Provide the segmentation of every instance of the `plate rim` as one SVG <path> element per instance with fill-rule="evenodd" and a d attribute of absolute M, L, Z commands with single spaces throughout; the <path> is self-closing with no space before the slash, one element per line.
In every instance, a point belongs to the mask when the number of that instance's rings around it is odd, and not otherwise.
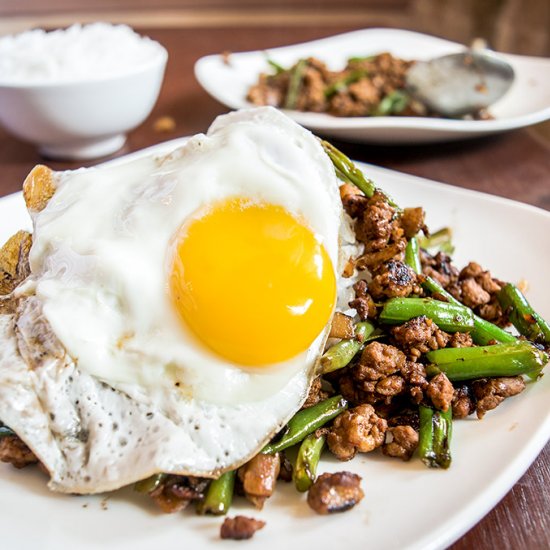
<path fill-rule="evenodd" d="M 500 500 L 513 488 L 519 479 L 533 463 L 550 438 L 550 411 L 523 447 L 505 467 L 500 469 L 498 473 L 481 493 L 475 495 L 469 503 L 459 512 L 451 516 L 436 529 L 405 547 L 409 550 L 433 550 L 446 547 L 454 542 L 474 526 L 497 505 Z M 441 189 L 467 197 L 475 197 L 504 206 L 518 208 L 544 218 L 550 227 L 550 212 L 542 208 L 515 200 L 430 179 L 358 161 L 357 165 L 363 170 L 372 170 L 374 180 L 385 173 L 392 176 L 408 180 L 412 179 L 419 184 L 434 189 Z M 186 136 L 163 142 L 154 145 L 111 160 L 99 163 L 94 166 L 119 165 L 149 154 L 160 155 L 170 154 L 173 150 L 183 145 L 190 138 Z M 0 209 L 6 201 L 14 204 L 18 201 L 23 201 L 21 190 L 0 197 Z"/>
<path fill-rule="evenodd" d="M 313 130 L 364 130 L 387 129 L 448 131 L 459 134 L 466 133 L 480 133 L 507 131 L 535 124 L 550 119 L 550 106 L 521 115 L 489 120 L 460 120 L 431 117 L 336 117 L 323 113 L 304 112 L 280 109 L 288 116 L 297 122 Z M 325 37 L 262 50 L 250 50 L 232 53 L 235 57 L 245 55 L 253 56 L 263 52 L 287 52 L 297 47 L 322 45 L 348 37 L 372 34 L 395 35 L 426 39 L 442 45 L 462 50 L 466 47 L 459 43 L 428 34 L 402 29 L 374 27 L 355 30 Z M 209 54 L 198 59 L 194 65 L 194 74 L 201 87 L 215 100 L 232 109 L 246 108 L 253 106 L 244 99 L 240 101 L 223 101 L 208 82 L 205 76 L 210 64 L 219 61 L 220 54 Z M 533 61 L 547 64 L 550 71 L 550 58 L 494 52 L 513 64 L 525 61 Z"/>

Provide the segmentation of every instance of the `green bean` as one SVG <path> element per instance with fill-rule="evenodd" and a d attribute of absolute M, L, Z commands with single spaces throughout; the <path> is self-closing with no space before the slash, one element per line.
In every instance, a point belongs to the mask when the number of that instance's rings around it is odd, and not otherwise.
<path fill-rule="evenodd" d="M 145 479 L 139 481 L 134 484 L 134 490 L 137 492 L 146 494 L 150 493 L 160 486 L 163 481 L 167 478 L 167 474 L 162 473 L 158 473 L 151 476 Z"/>
<path fill-rule="evenodd" d="M 474 314 L 474 328 L 470 333 L 475 344 L 483 346 L 491 343 L 495 341 L 501 343 L 511 343 L 517 340 L 513 335 L 490 322 L 485 320 Z M 450 303 L 462 306 L 462 304 L 449 293 L 438 283 L 428 275 L 422 284 L 423 288 L 427 291 L 433 294 L 438 294 L 445 298 Z"/>
<path fill-rule="evenodd" d="M 228 511 L 232 502 L 236 474 L 236 470 L 232 470 L 224 473 L 217 479 L 211 481 L 206 494 L 204 500 L 197 505 L 197 512 L 200 514 L 225 515 Z"/>
<path fill-rule="evenodd" d="M 429 467 L 446 469 L 450 466 L 451 462 L 450 444 L 452 435 L 452 409 L 451 407 L 445 412 L 432 409 L 433 408 L 420 405 L 419 409 L 420 421 L 420 427 L 418 453 L 422 461 Z"/>
<path fill-rule="evenodd" d="M 379 321 L 386 324 L 399 324 L 420 316 L 426 316 L 436 323 L 441 329 L 450 332 L 464 332 L 472 330 L 474 327 L 473 312 L 464 306 L 440 301 L 430 298 L 392 298 L 385 303 L 379 317 Z"/>
<path fill-rule="evenodd" d="M 330 143 L 324 140 L 320 140 L 322 146 L 332 162 L 337 176 L 342 181 L 351 183 L 357 187 L 369 198 L 378 190 L 373 181 L 365 177 L 361 170 L 356 167 L 350 159 Z M 389 205 L 400 211 L 399 206 L 385 193 L 383 193 L 387 200 Z"/>
<path fill-rule="evenodd" d="M 357 323 L 355 330 L 355 338 L 349 339 L 344 339 L 330 347 L 323 355 L 320 361 L 322 369 L 322 373 L 328 373 L 342 368 L 348 365 L 357 353 L 362 350 L 366 342 L 377 336 L 375 326 L 368 321 Z"/>
<path fill-rule="evenodd" d="M 290 79 L 284 105 L 284 109 L 294 109 L 296 106 L 303 79 L 304 73 L 307 66 L 307 60 L 301 58 L 291 70 Z"/>
<path fill-rule="evenodd" d="M 268 444 L 262 451 L 263 453 L 270 454 L 281 451 L 302 441 L 308 435 L 347 409 L 348 403 L 342 396 L 340 395 L 327 399 L 313 406 L 299 411 L 289 422 L 286 430 L 282 437 L 277 441 Z"/>
<path fill-rule="evenodd" d="M 503 309 L 509 316 L 510 320 L 520 334 L 532 341 L 544 344 L 550 344 L 550 327 L 546 321 L 539 315 L 535 312 L 525 297 L 515 285 L 508 283 L 500 291 L 497 297 Z"/>
<path fill-rule="evenodd" d="M 299 449 L 293 474 L 293 480 L 298 491 L 302 492 L 306 492 L 315 481 L 317 468 L 325 442 L 325 437 L 322 435 L 318 437 L 314 434 L 311 434 L 304 439 Z"/>
<path fill-rule="evenodd" d="M 278 63 L 272 59 L 271 58 L 267 58 L 266 60 L 269 65 L 275 70 L 275 74 L 280 74 L 286 72 L 286 69 Z"/>
<path fill-rule="evenodd" d="M 454 247 L 452 244 L 452 231 L 450 227 L 445 227 L 433 233 L 429 237 L 423 236 L 418 237 L 418 243 L 420 247 L 426 250 L 435 250 L 444 252 L 451 255 L 454 251 Z"/>
<path fill-rule="evenodd" d="M 548 355 L 528 341 L 518 340 L 512 343 L 499 344 L 486 346 L 463 348 L 445 348 L 427 352 L 426 357 L 430 363 L 426 369 L 429 376 L 443 371 L 451 381 L 460 381 L 488 377 L 512 376 L 525 374 L 533 377 L 537 376 L 548 361 Z"/>
<path fill-rule="evenodd" d="M 364 77 L 368 76 L 368 72 L 366 70 L 358 69 L 359 70 L 354 70 L 349 73 L 343 78 L 334 82 L 325 88 L 324 92 L 325 98 L 330 98 L 338 92 L 345 90 L 349 85 L 359 80 Z"/>
<path fill-rule="evenodd" d="M 422 269 L 419 254 L 419 250 L 418 241 L 416 237 L 412 237 L 408 242 L 405 251 L 405 263 L 417 274 L 422 274 Z"/>
<path fill-rule="evenodd" d="M 374 116 L 384 116 L 400 114 L 408 105 L 410 98 L 404 91 L 398 90 L 394 90 L 393 92 L 385 96 L 380 102 L 372 114 Z"/>

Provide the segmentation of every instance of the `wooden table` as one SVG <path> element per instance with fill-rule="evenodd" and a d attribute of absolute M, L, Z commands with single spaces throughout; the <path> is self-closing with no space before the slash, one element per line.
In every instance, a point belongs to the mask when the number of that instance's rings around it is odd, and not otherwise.
<path fill-rule="evenodd" d="M 390 147 L 337 143 L 340 148 L 353 158 L 429 178 L 526 202 L 550 210 L 550 141 L 544 137 L 546 129 L 519 130 L 505 135 L 458 143 L 401 147 Z M 165 82 L 158 103 L 149 119 L 131 134 L 126 146 L 119 155 L 169 139 L 206 130 L 213 118 L 228 110 L 212 99 L 200 87 L 193 77 L 193 63 L 202 55 L 228 50 L 234 51 L 272 47 L 347 31 L 352 28 L 332 25 L 328 27 L 265 27 L 178 29 L 139 29 L 167 46 L 170 56 Z M 496 508 L 468 533 L 452 546 L 453 550 L 521 549 L 550 548 L 550 445 L 547 445 L 533 465 Z M 30 145 L 22 143 L 0 130 L 0 196 L 19 190 L 25 176 L 35 163 L 44 162 Z M 175 131 L 161 134 L 154 129 L 154 122 L 161 116 L 171 116 L 176 123 Z M 70 163 L 48 162 L 53 168 L 64 169 L 77 167 Z M 548 236 L 540 236 L 546 240 L 546 253 L 548 253 Z"/>

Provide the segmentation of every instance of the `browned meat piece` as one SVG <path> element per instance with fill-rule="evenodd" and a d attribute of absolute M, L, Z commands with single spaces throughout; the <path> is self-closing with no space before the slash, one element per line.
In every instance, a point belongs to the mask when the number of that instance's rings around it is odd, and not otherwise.
<path fill-rule="evenodd" d="M 380 395 L 386 397 L 394 397 L 404 392 L 406 384 L 404 379 L 400 376 L 393 375 L 383 378 L 376 383 L 375 392 Z"/>
<path fill-rule="evenodd" d="M 238 476 L 242 483 L 245 494 L 248 500 L 254 504 L 260 510 L 263 506 L 265 500 L 271 496 L 275 488 L 276 481 L 279 475 L 280 469 L 280 457 L 278 453 L 272 455 L 260 453 L 254 457 L 247 463 L 239 468 L 238 472 Z"/>
<path fill-rule="evenodd" d="M 247 95 L 247 100 L 256 105 L 261 105 L 282 106 L 285 100 L 288 87 L 289 75 L 284 73 L 275 77 L 261 73 L 258 83 L 250 88 Z"/>
<path fill-rule="evenodd" d="M 373 299 L 367 292 L 367 284 L 363 279 L 353 285 L 355 292 L 355 299 L 349 302 L 349 306 L 357 311 L 357 313 L 362 320 L 366 320 L 368 318 L 375 318 L 377 315 L 377 309 Z"/>
<path fill-rule="evenodd" d="M 361 215 L 367 206 L 369 199 L 354 185 L 347 183 L 341 185 L 339 189 L 343 206 L 347 213 L 353 218 L 355 218 Z"/>
<path fill-rule="evenodd" d="M 252 538 L 256 531 L 263 528 L 266 522 L 245 516 L 239 515 L 232 518 L 229 517 L 225 518 L 220 530 L 220 536 L 222 539 L 243 540 Z"/>
<path fill-rule="evenodd" d="M 456 298 L 460 300 L 466 305 L 475 309 L 475 312 L 483 318 L 501 326 L 506 326 L 509 322 L 505 311 L 504 313 L 497 299 L 497 295 L 505 283 L 493 278 L 489 271 L 484 270 L 480 265 L 474 262 L 470 262 L 460 273 L 458 282 L 451 285 L 447 290 Z"/>
<path fill-rule="evenodd" d="M 426 393 L 436 408 L 445 412 L 451 405 L 454 394 L 454 389 L 452 384 L 444 373 L 439 373 L 430 380 L 427 388 Z"/>
<path fill-rule="evenodd" d="M 406 238 L 409 239 L 417 235 L 420 230 L 427 230 L 424 222 L 425 218 L 425 214 L 422 207 L 417 207 L 415 208 L 405 208 L 401 216 L 400 221 L 402 227 Z"/>
<path fill-rule="evenodd" d="M 375 109 L 375 108 L 381 99 L 381 94 L 379 89 L 368 79 L 363 79 L 349 85 L 348 90 L 349 95 L 357 102 L 361 103 L 363 110 L 367 113 Z"/>
<path fill-rule="evenodd" d="M 330 394 L 322 389 L 322 382 L 320 377 L 316 377 L 313 381 L 309 391 L 308 396 L 306 400 L 302 406 L 302 408 L 307 408 L 314 405 L 328 397 Z"/>
<path fill-rule="evenodd" d="M 19 469 L 23 468 L 31 464 L 36 464 L 38 460 L 34 454 L 24 442 L 18 437 L 18 436 L 17 435 L 0 437 L 0 461 L 11 464 L 15 467 Z"/>
<path fill-rule="evenodd" d="M 516 395 L 522 392 L 525 388 L 525 382 L 521 376 L 503 377 L 476 380 L 472 384 L 473 393 L 477 401 L 476 406 L 476 412 L 479 419 L 482 419 L 486 412 L 495 408 L 505 399 Z"/>
<path fill-rule="evenodd" d="M 357 268 L 361 270 L 365 269 L 374 270 L 381 264 L 393 259 L 396 260 L 403 261 L 407 241 L 403 238 L 397 238 L 396 242 L 387 246 L 381 250 L 373 252 L 367 252 L 365 253 L 357 259 Z"/>
<path fill-rule="evenodd" d="M 361 477 L 350 472 L 345 471 L 333 473 L 325 473 L 318 477 L 314 484 L 309 488 L 307 499 L 309 506 L 317 513 L 323 515 L 346 511 L 352 508 L 362 500 L 364 494 L 360 486 Z"/>
<path fill-rule="evenodd" d="M 395 210 L 387 201 L 385 195 L 377 191 L 369 200 L 367 206 L 362 215 L 357 221 L 355 230 L 357 239 L 365 244 L 365 250 L 368 252 L 378 251 L 387 246 L 392 233 Z"/>
<path fill-rule="evenodd" d="M 452 265 L 450 256 L 441 252 L 438 253 L 434 256 L 429 255 L 426 251 L 421 250 L 420 256 L 424 275 L 431 277 L 444 287 L 445 289 L 450 285 L 454 284 L 458 281 L 459 271 Z"/>
<path fill-rule="evenodd" d="M 417 432 L 413 427 L 406 425 L 395 426 L 387 429 L 386 437 L 390 436 L 390 441 L 386 443 L 382 446 L 382 451 L 385 455 L 403 459 L 401 460 L 407 461 L 411 458 L 418 445 L 419 437 Z"/>
<path fill-rule="evenodd" d="M 354 327 L 352 318 L 340 312 L 335 312 L 332 320 L 329 338 L 349 339 L 355 337 Z"/>
<path fill-rule="evenodd" d="M 470 333 L 463 333 L 457 332 L 452 334 L 448 343 L 448 347 L 458 348 L 467 347 L 473 347 L 473 341 Z"/>
<path fill-rule="evenodd" d="M 404 409 L 399 410 L 398 414 L 392 416 L 388 418 L 388 426 L 392 427 L 401 426 L 411 426 L 414 430 L 419 431 L 419 415 L 417 407 L 416 409 Z"/>
<path fill-rule="evenodd" d="M 149 495 L 164 513 L 173 513 L 178 512 L 186 508 L 190 502 L 204 499 L 204 493 L 208 485 L 208 480 L 189 476 L 182 476 L 172 475 L 167 477 L 165 481 L 151 492 Z"/>
<path fill-rule="evenodd" d="M 445 347 L 450 339 L 450 335 L 443 331 L 430 319 L 424 316 L 420 316 L 412 319 L 402 325 L 394 327 L 390 331 L 396 343 L 401 349 L 405 351 L 410 358 L 415 361 L 420 357 L 420 355 L 429 351 Z"/>
<path fill-rule="evenodd" d="M 489 303 L 480 306 L 476 309 L 480 317 L 496 324 L 503 327 L 507 326 L 509 322 L 507 313 L 503 311 L 497 298 L 494 295 L 492 299 Z"/>
<path fill-rule="evenodd" d="M 32 243 L 32 238 L 31 234 L 25 231 L 17 231 L 0 249 L 0 295 L 6 295 L 12 292 L 21 282 L 27 278 L 30 273 L 28 257 Z"/>
<path fill-rule="evenodd" d="M 486 304 L 490 302 L 491 298 L 490 294 L 484 290 L 480 284 L 476 282 L 476 280 L 472 278 L 466 278 L 468 279 L 461 280 L 459 284 L 461 300 L 465 305 L 471 308 L 474 308 L 480 305 Z"/>
<path fill-rule="evenodd" d="M 424 392 L 428 385 L 425 368 L 422 364 L 411 361 L 407 361 L 401 369 L 401 374 L 408 385 L 409 393 L 413 402 L 414 403 L 418 404 L 424 399 Z"/>
<path fill-rule="evenodd" d="M 283 450 L 280 454 L 280 459 L 281 463 L 280 468 L 278 479 L 288 483 L 292 481 L 293 469 L 292 464 L 287 457 Z"/>
<path fill-rule="evenodd" d="M 453 418 L 462 419 L 472 414 L 476 411 L 475 400 L 469 385 L 464 384 L 454 390 L 454 394 L 452 402 Z"/>
<path fill-rule="evenodd" d="M 384 300 L 385 298 L 402 297 L 407 297 L 411 294 L 420 294 L 422 290 L 419 283 L 416 273 L 409 267 L 401 261 L 391 260 L 382 265 L 377 271 L 372 280 L 368 285 L 368 289 L 374 300 Z"/>
<path fill-rule="evenodd" d="M 353 368 L 353 375 L 356 380 L 365 380 L 376 381 L 382 378 L 396 373 L 405 365 L 406 357 L 402 352 L 393 346 L 374 341 L 365 346 L 358 364 Z"/>
<path fill-rule="evenodd" d="M 349 460 L 355 456 L 356 452 L 369 452 L 380 446 L 384 441 L 384 435 L 387 428 L 387 422 L 376 414 L 374 408 L 368 404 L 364 404 L 349 410 L 345 411 L 335 419 L 333 425 L 328 434 L 327 441 L 330 450 L 334 454 L 341 460 Z"/>

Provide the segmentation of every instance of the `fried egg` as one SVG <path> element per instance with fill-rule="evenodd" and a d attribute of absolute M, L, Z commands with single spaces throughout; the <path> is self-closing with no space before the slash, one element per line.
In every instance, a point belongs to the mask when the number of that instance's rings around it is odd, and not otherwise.
<path fill-rule="evenodd" d="M 161 160 L 150 155 L 119 164 L 52 174 L 54 193 L 42 210 L 32 213 L 34 230 L 30 257 L 31 276 L 15 290 L 12 310 L 5 307 L 0 319 L 0 416 L 34 451 L 51 475 L 50 488 L 63 492 L 90 493 L 109 491 L 159 472 L 214 477 L 241 464 L 257 453 L 300 407 L 304 401 L 327 335 L 340 287 L 342 238 L 350 241 L 333 168 L 316 137 L 271 107 L 229 113 L 216 119 L 206 135 L 196 135 L 183 146 Z"/>

